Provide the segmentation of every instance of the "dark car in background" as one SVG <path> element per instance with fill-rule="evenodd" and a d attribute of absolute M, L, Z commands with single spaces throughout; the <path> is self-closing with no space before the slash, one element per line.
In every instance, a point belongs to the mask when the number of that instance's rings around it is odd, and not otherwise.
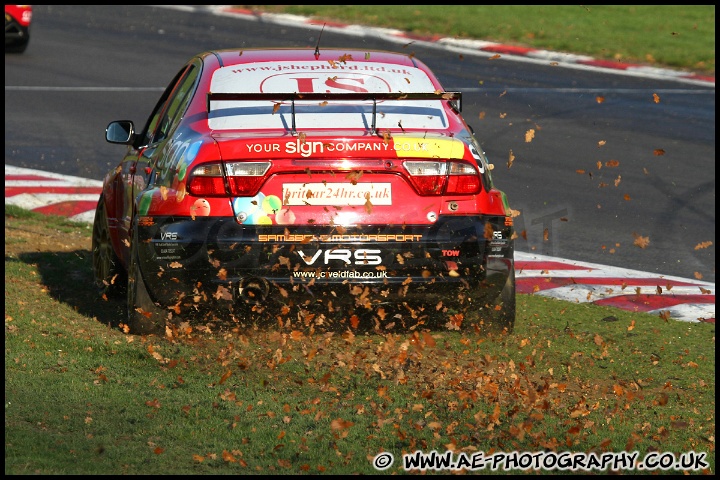
<path fill-rule="evenodd" d="M 32 5 L 5 5 L 5 51 L 11 53 L 21 53 L 25 51 L 29 43 L 30 37 L 30 30 L 32 19 Z"/>
<path fill-rule="evenodd" d="M 188 61 L 175 76 L 139 131 L 129 119 L 109 123 L 105 140 L 128 146 L 123 158 L 105 177 L 94 220 L 92 247 L 95 281 L 102 294 L 126 293 L 128 309 L 124 329 L 132 333 L 158 332 L 202 322 L 230 321 L 243 325 L 263 321 L 304 331 L 338 327 L 343 330 L 390 331 L 430 328 L 512 331 L 515 321 L 514 218 L 504 193 L 494 186 L 487 157 L 461 114 L 462 94 L 445 90 L 431 70 L 413 55 L 381 51 L 297 49 L 241 49 L 203 52 Z"/>

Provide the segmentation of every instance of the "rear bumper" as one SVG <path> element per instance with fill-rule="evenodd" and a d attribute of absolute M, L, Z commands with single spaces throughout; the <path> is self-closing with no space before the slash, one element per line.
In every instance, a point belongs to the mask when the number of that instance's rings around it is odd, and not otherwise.
<path fill-rule="evenodd" d="M 275 307 L 321 303 L 370 310 L 380 307 L 410 309 L 430 312 L 481 308 L 497 299 L 514 269 L 512 231 L 502 216 L 444 216 L 431 226 L 300 227 L 292 230 L 276 226 L 242 226 L 231 218 L 197 218 L 156 217 L 136 226 L 140 268 L 151 298 L 165 306 L 184 304 L 195 309 L 205 306 L 254 304 Z"/>

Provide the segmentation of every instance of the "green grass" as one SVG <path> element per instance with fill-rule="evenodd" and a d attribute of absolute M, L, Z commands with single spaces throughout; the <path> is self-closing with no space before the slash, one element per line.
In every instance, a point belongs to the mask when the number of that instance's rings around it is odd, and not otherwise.
<path fill-rule="evenodd" d="M 344 332 L 309 333 L 273 325 L 243 329 L 235 325 L 199 325 L 164 337 L 127 335 L 112 326 L 123 312 L 122 301 L 103 300 L 92 290 L 90 252 L 84 248 L 60 248 L 71 239 L 89 244 L 89 228 L 57 217 L 45 217 L 6 206 L 5 313 L 5 474 L 374 474 L 371 459 L 382 450 L 395 454 L 395 465 L 383 473 L 404 473 L 399 460 L 403 453 L 501 451 L 640 452 L 706 452 L 709 466 L 704 473 L 715 473 L 715 324 L 668 321 L 656 316 L 529 295 L 518 295 L 518 320 L 513 336 L 481 337 L 472 332 L 413 331 L 379 335 Z M 59 247 L 38 249 L 16 239 L 29 232 L 33 241 L 46 237 Z"/>
<path fill-rule="evenodd" d="M 437 35 L 481 40 L 591 56 L 595 58 L 699 72 L 714 75 L 715 69 L 715 5 L 709 5 L 472 5 L 400 5 L 384 6 L 362 5 L 240 5 L 239 7 L 256 9 L 268 12 L 295 14 L 323 20 L 396 29 L 421 35 Z"/>

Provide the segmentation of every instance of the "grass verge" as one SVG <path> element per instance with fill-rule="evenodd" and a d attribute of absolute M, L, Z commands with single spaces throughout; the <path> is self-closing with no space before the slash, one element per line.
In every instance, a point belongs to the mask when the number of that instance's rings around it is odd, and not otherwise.
<path fill-rule="evenodd" d="M 554 51 L 588 55 L 595 58 L 699 72 L 711 75 L 715 74 L 715 5 L 390 5 L 239 5 L 239 7 L 275 13 L 284 13 L 305 16 L 321 21 L 357 24 L 396 29 L 413 34 L 428 36 L 435 35 L 488 41 Z"/>

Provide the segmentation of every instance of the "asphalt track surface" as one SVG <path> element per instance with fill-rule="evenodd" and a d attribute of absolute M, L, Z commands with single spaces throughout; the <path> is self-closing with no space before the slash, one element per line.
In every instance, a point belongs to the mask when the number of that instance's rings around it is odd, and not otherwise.
<path fill-rule="evenodd" d="M 696 280 L 638 271 L 523 252 L 515 252 L 517 293 L 540 295 L 578 303 L 589 303 L 654 314 L 683 321 L 715 323 L 715 284 Z M 615 70 L 622 74 L 660 78 L 667 77 L 692 83 L 715 83 L 714 77 L 613 62 L 606 62 L 579 55 L 573 55 L 502 45 L 489 42 L 435 37 L 421 38 L 391 29 L 372 29 L 352 25 L 320 23 L 292 15 L 265 14 L 229 7 L 220 7 L 215 13 L 219 15 L 235 15 L 280 24 L 287 23 L 295 26 L 299 23 L 353 35 L 374 35 L 400 42 L 412 41 L 433 43 L 451 49 L 468 49 L 493 55 L 500 54 L 530 61 L 536 60 L 561 62 L 567 66 L 575 65 Z M 42 213 L 65 216 L 77 221 L 91 223 L 98 197 L 103 186 L 100 181 L 5 165 L 5 203 Z"/>

